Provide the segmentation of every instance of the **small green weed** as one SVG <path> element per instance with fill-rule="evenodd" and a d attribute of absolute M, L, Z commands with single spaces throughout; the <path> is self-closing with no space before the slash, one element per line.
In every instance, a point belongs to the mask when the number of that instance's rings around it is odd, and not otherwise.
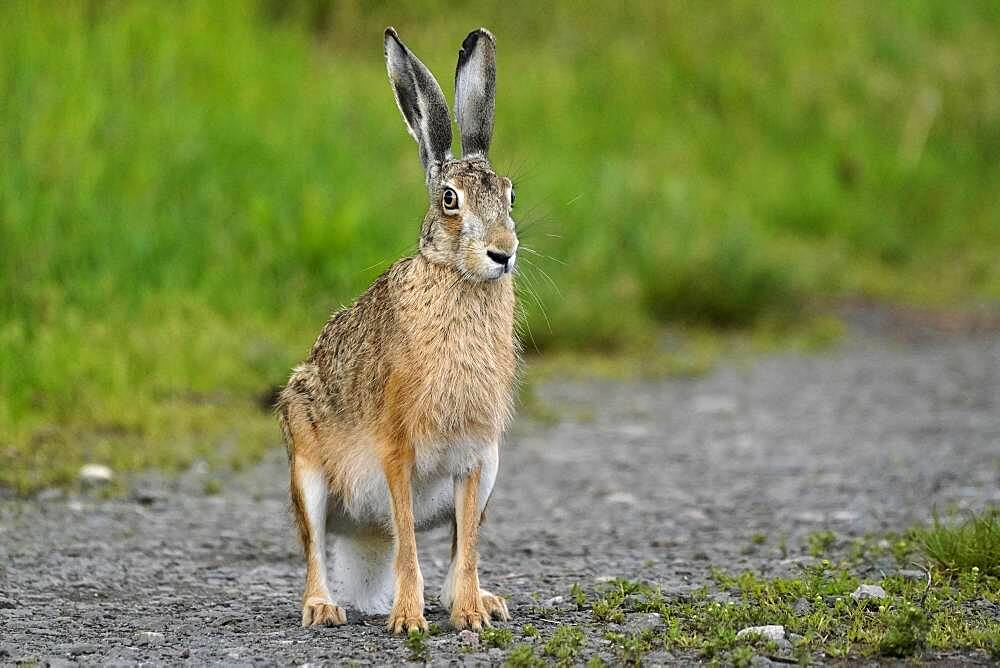
<path fill-rule="evenodd" d="M 594 602 L 592 608 L 592 613 L 595 620 L 604 623 L 620 623 L 624 621 L 624 613 L 621 608 L 621 600 L 611 596 L 607 596 Z"/>
<path fill-rule="evenodd" d="M 627 634 L 610 632 L 604 634 L 604 638 L 614 645 L 623 664 L 635 666 L 641 666 L 643 656 L 651 650 L 655 634 L 650 630 L 646 630 L 640 633 Z"/>
<path fill-rule="evenodd" d="M 428 633 L 415 629 L 409 631 L 406 639 L 405 644 L 410 653 L 409 660 L 416 662 L 422 662 L 426 663 L 430 658 L 430 652 L 426 641 L 428 636 Z"/>
<path fill-rule="evenodd" d="M 522 626 L 522 636 L 527 637 L 534 638 L 539 636 L 539 632 L 537 628 L 529 623 Z"/>
<path fill-rule="evenodd" d="M 926 614 L 921 610 L 915 607 L 907 606 L 890 617 L 885 635 L 879 644 L 879 652 L 884 655 L 895 657 L 904 657 L 912 655 L 922 650 L 926 642 L 926 637 L 930 627 Z"/>
<path fill-rule="evenodd" d="M 222 484 L 220 480 L 214 478 L 210 478 L 203 481 L 202 488 L 203 494 L 207 496 L 214 496 L 219 494 L 222 490 Z"/>
<path fill-rule="evenodd" d="M 732 665 L 738 668 L 750 666 L 756 653 L 751 647 L 744 645 L 733 648 L 728 657 Z"/>
<path fill-rule="evenodd" d="M 505 648 L 511 644 L 513 640 L 513 634 L 510 629 L 502 628 L 485 628 L 480 633 L 480 638 L 485 647 Z"/>
<path fill-rule="evenodd" d="M 584 632 L 575 625 L 564 625 L 557 628 L 553 634 L 543 647 L 544 654 L 555 658 L 558 663 L 562 665 L 572 664 L 582 648 L 586 638 Z"/>
<path fill-rule="evenodd" d="M 950 525 L 935 517 L 930 527 L 915 531 L 916 539 L 922 551 L 943 569 L 955 571 L 966 571 L 976 568 L 985 575 L 1000 576 L 1000 508 L 991 508 L 979 514 L 971 514 L 958 524 Z"/>
<path fill-rule="evenodd" d="M 836 541 L 836 536 L 830 531 L 817 531 L 809 534 L 807 538 L 807 548 L 810 555 L 814 557 L 819 558 L 827 554 L 834 545 Z"/>
<path fill-rule="evenodd" d="M 507 657 L 506 664 L 507 668 L 540 668 L 546 666 L 545 661 L 535 655 L 533 646 L 527 644 L 519 644 L 512 648 Z"/>
<path fill-rule="evenodd" d="M 579 585 L 574 583 L 571 588 L 570 593 L 571 597 L 576 604 L 578 609 L 581 610 L 586 608 L 587 600 L 586 594 Z"/>

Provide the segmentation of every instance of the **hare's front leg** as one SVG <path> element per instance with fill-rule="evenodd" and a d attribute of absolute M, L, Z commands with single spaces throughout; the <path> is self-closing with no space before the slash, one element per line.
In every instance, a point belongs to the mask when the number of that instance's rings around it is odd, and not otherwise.
<path fill-rule="evenodd" d="M 450 621 L 458 629 L 470 628 L 478 630 L 485 626 L 491 626 L 491 618 L 509 620 L 509 613 L 505 600 L 480 587 L 478 576 L 478 531 L 496 472 L 495 450 L 492 460 L 465 476 L 455 478 L 455 502 L 456 508 L 451 565 L 442 590 L 442 604 L 451 607 Z"/>
<path fill-rule="evenodd" d="M 293 505 L 307 561 L 307 574 L 302 606 L 302 626 L 324 625 L 329 626 L 347 623 L 345 611 L 332 600 L 327 586 L 326 555 L 326 512 L 329 486 L 321 468 L 310 463 L 298 455 L 293 455 L 291 462 L 291 490 Z"/>
<path fill-rule="evenodd" d="M 383 466 L 390 493 L 394 534 L 394 602 L 386 623 L 392 633 L 401 633 L 413 630 L 428 630 L 428 624 L 423 615 L 424 602 L 422 573 L 419 568 L 412 503 L 412 461 L 396 456 L 390 456 Z"/>

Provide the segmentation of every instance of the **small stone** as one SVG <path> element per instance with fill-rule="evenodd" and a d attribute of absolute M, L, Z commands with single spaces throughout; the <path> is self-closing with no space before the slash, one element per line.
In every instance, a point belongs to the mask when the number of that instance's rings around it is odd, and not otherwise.
<path fill-rule="evenodd" d="M 695 397 L 693 404 L 693 411 L 698 414 L 715 414 L 732 413 L 736 411 L 738 407 L 737 402 L 728 396 L 722 395 L 700 395 Z"/>
<path fill-rule="evenodd" d="M 635 633 L 642 633 L 646 631 L 655 631 L 664 626 L 663 618 L 657 613 L 630 613 L 626 615 L 625 627 L 628 632 Z"/>
<path fill-rule="evenodd" d="M 857 601 L 860 600 L 880 600 L 886 598 L 887 595 L 884 589 L 878 585 L 874 585 L 862 584 L 851 594 L 851 598 Z"/>
<path fill-rule="evenodd" d="M 902 578 L 912 580 L 918 580 L 922 581 L 927 579 L 927 575 L 924 571 L 913 569 L 904 569 L 897 571 L 896 575 Z"/>
<path fill-rule="evenodd" d="M 64 491 L 56 488 L 45 488 L 38 492 L 35 498 L 40 502 L 46 502 L 61 499 L 64 495 Z"/>
<path fill-rule="evenodd" d="M 180 658 L 184 658 L 185 659 L 190 657 L 191 656 L 191 652 L 189 648 L 184 648 L 180 653 Z"/>
<path fill-rule="evenodd" d="M 112 469 L 104 465 L 98 464 L 85 464 L 79 471 L 78 476 L 82 482 L 92 484 L 101 484 L 110 482 L 113 477 L 113 473 Z"/>
<path fill-rule="evenodd" d="M 140 487 L 133 490 L 131 495 L 133 500 L 142 505 L 150 506 L 162 501 L 166 498 L 165 492 L 152 487 Z"/>
<path fill-rule="evenodd" d="M 135 644 L 139 646 L 155 646 L 163 644 L 165 637 L 163 633 L 148 631 L 138 631 L 135 636 Z"/>
<path fill-rule="evenodd" d="M 75 512 L 82 512 L 84 509 L 84 504 L 80 501 L 75 499 L 68 502 L 67 505 L 68 510 Z"/>
<path fill-rule="evenodd" d="M 480 638 L 478 634 L 470 630 L 466 629 L 461 631 L 458 635 L 460 642 L 470 647 L 477 648 L 480 646 Z"/>
<path fill-rule="evenodd" d="M 494 647 L 490 649 L 488 653 L 491 660 L 498 661 L 502 659 L 504 655 L 504 653 L 502 649 Z"/>
<path fill-rule="evenodd" d="M 627 492 L 618 492 L 608 495 L 606 498 L 607 503 L 619 505 L 634 506 L 639 502 L 636 496 Z"/>
<path fill-rule="evenodd" d="M 62 657 L 49 657 L 42 662 L 50 668 L 69 668 L 76 665 L 76 664 Z"/>
<path fill-rule="evenodd" d="M 777 642 L 785 639 L 785 629 L 783 625 L 764 625 L 744 628 L 737 633 L 737 638 L 744 638 L 750 636 L 758 636 L 765 640 Z"/>
<path fill-rule="evenodd" d="M 564 601 L 564 596 L 555 596 L 548 599 L 544 602 L 544 607 L 553 607 L 560 604 Z"/>
<path fill-rule="evenodd" d="M 17 603 L 13 600 L 0 597 L 0 609 L 13 609 L 17 607 Z"/>
<path fill-rule="evenodd" d="M 797 644 L 801 642 L 805 639 L 802 635 L 794 633 L 787 633 L 787 639 L 793 644 Z"/>
<path fill-rule="evenodd" d="M 98 653 L 99 649 L 95 644 L 81 642 L 73 644 L 67 647 L 68 653 L 74 656 L 79 655 Z"/>
<path fill-rule="evenodd" d="M 812 604 L 806 597 L 799 597 L 796 601 L 793 608 L 794 614 L 798 617 L 806 616 L 812 612 Z"/>

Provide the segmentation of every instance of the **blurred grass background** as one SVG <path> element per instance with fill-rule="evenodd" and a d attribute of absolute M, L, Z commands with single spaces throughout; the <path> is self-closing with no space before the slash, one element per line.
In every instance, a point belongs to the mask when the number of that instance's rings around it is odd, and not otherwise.
<path fill-rule="evenodd" d="M 259 396 L 304 356 L 330 310 L 349 302 L 398 256 L 413 251 L 426 201 L 417 153 L 392 100 L 382 61 L 381 31 L 391 23 L 437 76 L 450 99 L 457 47 L 468 30 L 486 24 L 498 38 L 498 101 L 493 163 L 516 180 L 522 241 L 540 255 L 521 253 L 529 349 L 613 351 L 645 346 L 667 325 L 750 329 L 794 322 L 815 305 L 850 295 L 950 306 L 1000 300 L 1000 3 L 991 1 L 699 2 L 564 3 L 291 1 L 9 1 L 0 4 L 0 482 L 24 490 L 70 479 L 81 461 L 102 461 L 121 468 L 184 466 L 197 459 L 237 466 L 278 442 L 271 418 L 258 409 Z"/>

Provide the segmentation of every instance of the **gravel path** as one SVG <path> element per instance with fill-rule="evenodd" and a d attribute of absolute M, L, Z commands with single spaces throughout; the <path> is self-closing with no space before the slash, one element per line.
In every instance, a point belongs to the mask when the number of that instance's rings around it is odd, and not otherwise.
<path fill-rule="evenodd" d="M 659 581 L 667 592 L 686 591 L 705 583 L 711 566 L 776 573 L 786 566 L 774 546 L 780 536 L 796 547 L 809 532 L 829 528 L 842 537 L 903 528 L 927 518 L 933 506 L 979 507 L 1000 501 L 1000 335 L 903 343 L 879 338 L 859 339 L 818 357 L 784 354 L 722 367 L 703 379 L 631 383 L 603 381 L 550 383 L 540 395 L 563 419 L 553 426 L 520 422 L 501 451 L 501 470 L 481 544 L 483 585 L 509 596 L 516 626 L 533 619 L 545 634 L 552 623 L 534 619 L 529 608 L 606 575 Z M 228 663 L 403 662 L 410 652 L 384 631 L 381 620 L 351 616 L 345 628 L 299 629 L 299 600 L 303 567 L 288 514 L 284 454 L 276 446 L 274 454 L 253 470 L 231 476 L 220 495 L 204 495 L 204 474 L 194 471 L 177 480 L 136 479 L 131 495 L 114 500 L 52 494 L 40 500 L 0 500 L 0 663 L 31 659 L 50 663 L 221 662 Z M 421 556 L 428 594 L 437 592 L 446 565 L 449 537 L 442 531 L 421 536 Z M 501 661 L 500 651 L 465 653 L 456 633 L 449 631 L 428 640 L 434 660 Z M 446 625 L 448 615 L 429 597 L 428 620 Z M 772 536 L 767 546 L 746 554 L 753 533 Z M 569 611 L 556 613 L 555 622 L 573 619 Z"/>

